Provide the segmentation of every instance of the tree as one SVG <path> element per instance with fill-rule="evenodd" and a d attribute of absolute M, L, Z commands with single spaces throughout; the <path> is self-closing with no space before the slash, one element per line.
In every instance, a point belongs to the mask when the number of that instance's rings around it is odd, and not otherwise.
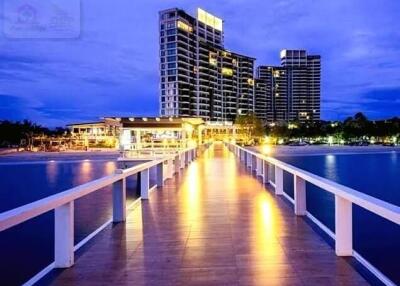
<path fill-rule="evenodd" d="M 29 147 L 33 142 L 33 138 L 36 136 L 60 136 L 65 134 L 66 129 L 59 127 L 53 130 L 43 127 L 28 120 L 12 122 L 13 121 L 4 120 L 6 121 L 0 121 L 0 147 L 18 146 L 19 147 Z"/>
<path fill-rule="evenodd" d="M 242 132 L 247 138 L 247 140 L 249 140 L 261 137 L 265 135 L 265 129 L 260 119 L 258 119 L 256 115 L 253 113 L 243 115 L 239 115 L 236 117 L 235 124 L 238 125 Z"/>

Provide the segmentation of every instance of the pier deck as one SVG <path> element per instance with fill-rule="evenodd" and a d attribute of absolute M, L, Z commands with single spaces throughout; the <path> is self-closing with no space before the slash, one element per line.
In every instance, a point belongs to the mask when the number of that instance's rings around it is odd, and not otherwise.
<path fill-rule="evenodd" d="M 128 215 L 126 223 L 116 224 L 104 230 L 77 253 L 75 265 L 69 269 L 53 271 L 38 284 L 65 285 L 229 285 L 367 285 L 367 281 L 351 266 L 354 259 L 337 257 L 333 249 L 313 229 L 305 219 L 294 215 L 292 208 L 282 197 L 278 197 L 264 187 L 262 183 L 248 173 L 229 151 L 217 144 L 195 161 L 181 174 L 166 182 L 165 186 L 152 193 L 149 200 L 145 201 Z"/>

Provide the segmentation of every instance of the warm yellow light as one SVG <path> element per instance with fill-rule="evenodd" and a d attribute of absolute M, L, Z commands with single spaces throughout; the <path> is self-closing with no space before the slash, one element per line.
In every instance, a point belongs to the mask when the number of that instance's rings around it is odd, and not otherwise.
<path fill-rule="evenodd" d="M 249 85 L 254 86 L 254 79 L 248 79 L 247 81 Z"/>
<path fill-rule="evenodd" d="M 184 126 L 184 130 L 188 133 L 192 133 L 193 131 L 193 126 L 189 124 L 185 124 Z"/>
<path fill-rule="evenodd" d="M 223 27 L 222 28 L 223 22 L 221 18 L 216 17 L 200 8 L 198 8 L 197 13 L 197 19 L 201 22 L 217 30 L 222 31 Z"/>
<path fill-rule="evenodd" d="M 188 146 L 190 148 L 195 148 L 197 145 L 196 141 L 191 139 L 190 141 L 189 139 Z"/>
<path fill-rule="evenodd" d="M 228 76 L 233 76 L 233 70 L 229 68 L 222 68 L 222 74 Z"/>
<path fill-rule="evenodd" d="M 269 136 L 265 136 L 264 139 L 264 143 L 266 144 L 270 143 L 271 139 Z"/>
<path fill-rule="evenodd" d="M 262 153 L 266 155 L 270 155 L 272 152 L 272 147 L 269 145 L 263 145 L 262 148 Z"/>
<path fill-rule="evenodd" d="M 177 21 L 177 27 L 180 29 L 190 33 L 193 31 L 193 28 L 187 24 L 181 21 Z"/>
<path fill-rule="evenodd" d="M 217 66 L 217 54 L 212 52 L 210 52 L 209 55 L 209 63 L 214 66 Z"/>

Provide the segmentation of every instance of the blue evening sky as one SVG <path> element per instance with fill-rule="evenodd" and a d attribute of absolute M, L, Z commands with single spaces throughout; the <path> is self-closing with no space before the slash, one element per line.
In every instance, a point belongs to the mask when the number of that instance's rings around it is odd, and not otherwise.
<path fill-rule="evenodd" d="M 28 39 L 14 31 L 7 30 L 7 21 L 18 19 L 6 5 L 0 19 L 4 30 L 0 37 L 0 119 L 18 120 L 26 118 L 52 127 L 72 122 L 93 120 L 101 116 L 158 115 L 159 78 L 158 71 L 158 11 L 169 7 L 179 7 L 194 15 L 196 7 L 201 7 L 224 19 L 225 47 L 233 51 L 256 57 L 258 64 L 279 64 L 279 51 L 284 48 L 291 49 L 301 48 L 322 56 L 322 119 L 342 119 L 359 111 L 365 112 L 368 117 L 377 119 L 400 115 L 400 0 L 264 0 L 173 1 L 169 0 L 152 1 L 124 0 L 113 1 L 99 0 L 82 0 L 80 13 L 72 8 L 68 19 L 73 22 L 72 29 L 79 29 L 79 36 L 75 37 L 73 31 L 69 38 L 55 38 L 54 33 L 37 32 Z M 1 0 L 2 2 L 17 1 L 23 4 L 23 0 Z M 40 7 L 34 11 L 39 14 L 45 8 Z M 23 20 L 30 16 L 25 14 Z"/>

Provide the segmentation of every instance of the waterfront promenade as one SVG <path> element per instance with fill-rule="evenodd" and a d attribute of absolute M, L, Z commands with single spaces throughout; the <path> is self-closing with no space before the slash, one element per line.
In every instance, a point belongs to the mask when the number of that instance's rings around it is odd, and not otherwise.
<path fill-rule="evenodd" d="M 42 285 L 232 285 L 367 285 L 366 281 L 351 265 L 354 259 L 337 257 L 334 250 L 313 229 L 304 218 L 295 216 L 291 205 L 265 188 L 262 183 L 249 173 L 222 144 L 215 144 L 179 175 L 167 181 L 164 186 L 151 194 L 150 199 L 145 201 L 128 215 L 126 223 L 120 223 L 108 228 L 103 231 L 77 253 L 75 266 L 64 270 L 55 270 L 38 283 Z"/>

